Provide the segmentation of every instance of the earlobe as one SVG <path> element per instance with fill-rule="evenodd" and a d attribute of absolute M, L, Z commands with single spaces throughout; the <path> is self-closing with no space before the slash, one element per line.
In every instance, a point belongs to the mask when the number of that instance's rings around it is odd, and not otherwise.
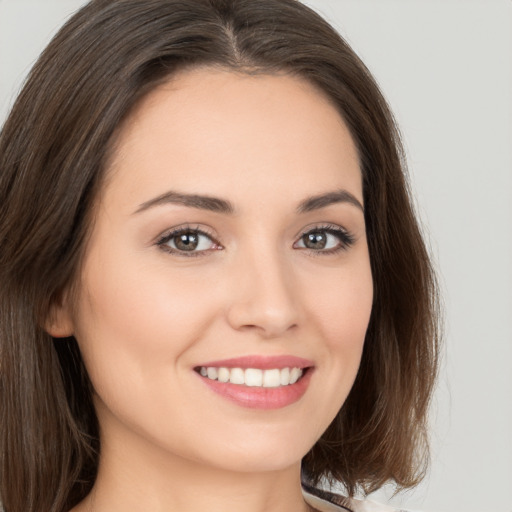
<path fill-rule="evenodd" d="M 44 330 L 54 338 L 60 338 L 69 337 L 74 334 L 74 327 L 70 307 L 64 293 L 64 296 L 52 302 L 43 326 Z"/>

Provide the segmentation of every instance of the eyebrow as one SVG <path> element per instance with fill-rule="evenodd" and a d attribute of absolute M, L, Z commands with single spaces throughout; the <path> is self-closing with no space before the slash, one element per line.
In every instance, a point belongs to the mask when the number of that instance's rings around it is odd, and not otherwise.
<path fill-rule="evenodd" d="M 233 205 L 230 201 L 220 198 L 203 195 L 181 193 L 174 191 L 169 191 L 157 197 L 142 203 L 134 213 L 138 213 L 149 209 L 156 206 L 167 204 L 179 204 L 187 207 L 211 211 L 218 213 L 229 214 L 235 214 L 235 209 Z M 340 203 L 347 203 L 359 208 L 364 214 L 364 208 L 360 201 L 352 194 L 346 190 L 341 189 L 307 198 L 300 203 L 297 208 L 297 213 L 305 213 L 324 208 L 330 205 Z"/>
<path fill-rule="evenodd" d="M 179 204 L 187 207 L 211 211 L 219 213 L 229 214 L 233 214 L 235 210 L 231 202 L 226 200 L 209 196 L 192 194 L 184 194 L 173 191 L 169 191 L 155 198 L 142 203 L 134 213 L 138 213 L 153 207 L 165 204 Z"/>
<path fill-rule="evenodd" d="M 359 208 L 364 214 L 364 208 L 361 202 L 351 193 L 343 189 L 317 195 L 306 199 L 300 203 L 297 209 L 298 213 L 305 213 L 326 207 L 333 204 L 342 203 L 347 203 Z"/>

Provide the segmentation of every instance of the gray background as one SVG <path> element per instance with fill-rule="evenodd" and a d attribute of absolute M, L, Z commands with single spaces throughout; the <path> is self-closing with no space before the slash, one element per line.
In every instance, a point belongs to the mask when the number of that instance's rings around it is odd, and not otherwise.
<path fill-rule="evenodd" d="M 440 273 L 446 308 L 446 341 L 441 378 L 435 397 L 432 418 L 433 463 L 428 478 L 419 488 L 391 500 L 396 505 L 431 512 L 512 512 L 512 174 L 512 1 L 504 0 L 306 0 L 340 30 L 375 75 L 389 101 L 403 131 L 417 203 Z M 26 73 L 53 33 L 83 0 L 0 0 L 0 123 L 2 123 Z M 375 494 L 374 499 L 385 501 L 392 491 Z"/>

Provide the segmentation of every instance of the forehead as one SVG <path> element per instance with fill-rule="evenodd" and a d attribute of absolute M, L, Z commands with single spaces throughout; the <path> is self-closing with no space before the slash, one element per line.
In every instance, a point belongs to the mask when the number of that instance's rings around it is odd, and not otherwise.
<path fill-rule="evenodd" d="M 340 187 L 349 188 L 362 202 L 361 179 L 358 155 L 350 133 L 338 111 L 324 94 L 306 80 L 289 75 L 247 74 L 208 68 L 184 71 L 147 95 L 129 117 L 120 131 L 110 168 L 109 193 L 122 190 L 127 200 L 132 202 L 160 194 L 167 188 L 219 196 L 243 194 L 263 194 L 270 196 L 270 190 L 286 188 L 288 197 L 300 200 L 306 191 L 309 195 Z"/>

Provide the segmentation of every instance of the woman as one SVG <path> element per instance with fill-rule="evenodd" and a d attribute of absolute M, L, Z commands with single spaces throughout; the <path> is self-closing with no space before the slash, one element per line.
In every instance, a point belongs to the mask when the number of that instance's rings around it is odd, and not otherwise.
<path fill-rule="evenodd" d="M 35 66 L 1 133 L 0 144 L 0 253 L 2 462 L 0 492 L 6 512 L 155 510 L 364 510 L 365 504 L 351 498 L 360 490 L 369 493 L 391 480 L 401 489 L 415 485 L 422 477 L 427 460 L 426 415 L 437 363 L 437 305 L 435 281 L 408 194 L 399 139 L 389 110 L 371 76 L 346 43 L 319 16 L 295 0 L 95 0 L 78 12 L 52 41 Z M 347 498 L 316 489 L 324 479 L 345 486 Z"/>

